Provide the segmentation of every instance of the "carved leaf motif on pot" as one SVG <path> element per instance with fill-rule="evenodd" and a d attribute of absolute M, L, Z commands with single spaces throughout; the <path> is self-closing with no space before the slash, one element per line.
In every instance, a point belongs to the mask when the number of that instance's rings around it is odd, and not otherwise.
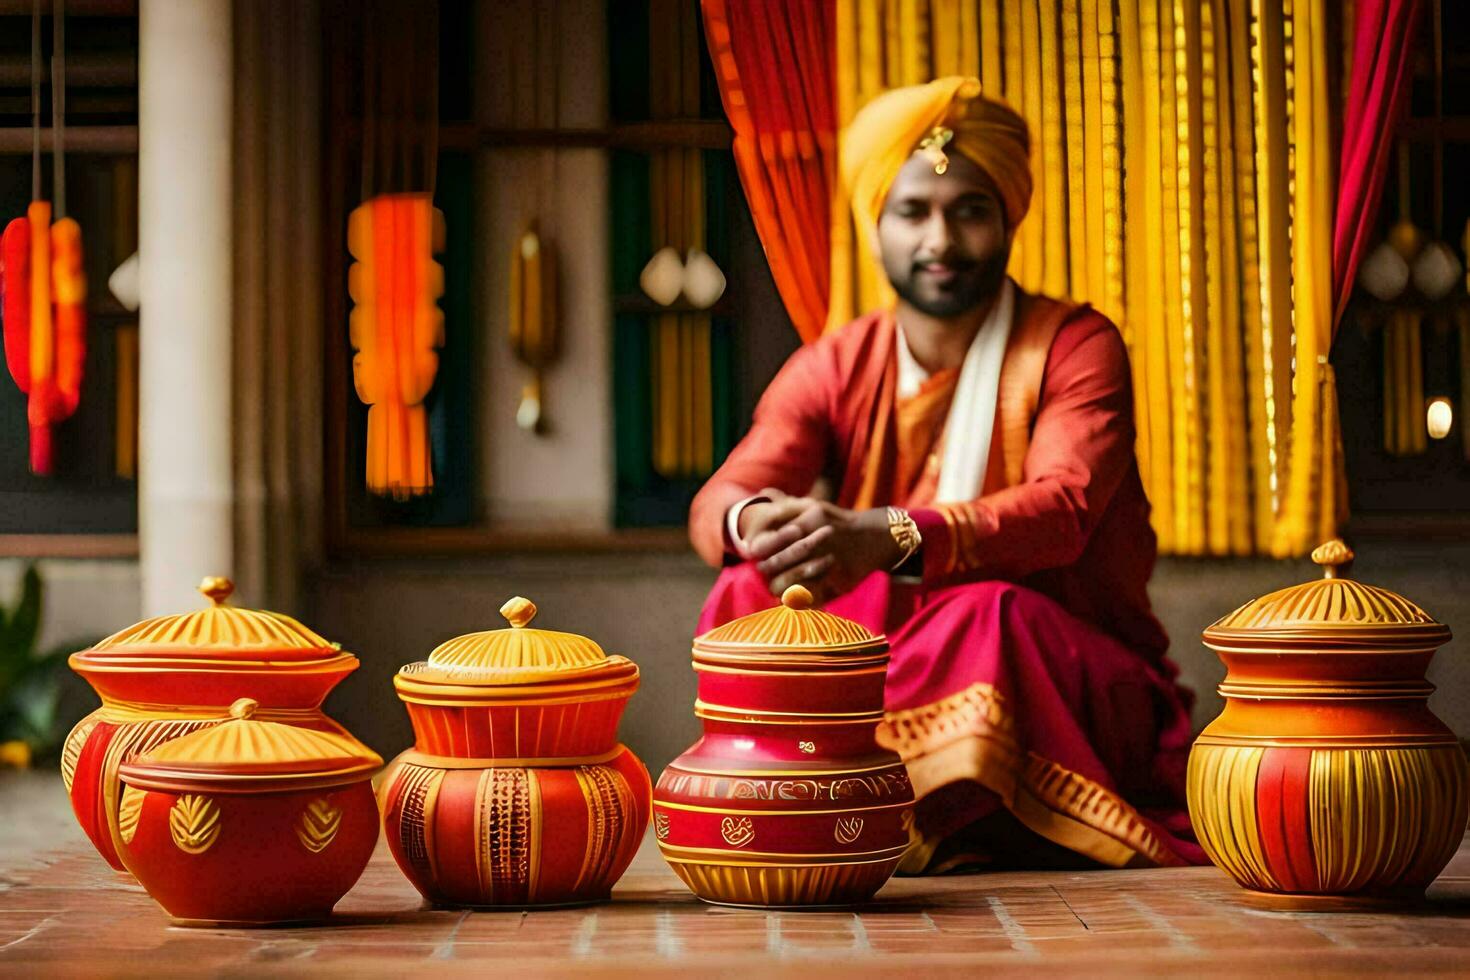
<path fill-rule="evenodd" d="M 653 815 L 655 833 L 658 840 L 667 840 L 670 833 L 670 817 L 665 813 L 656 811 Z"/>
<path fill-rule="evenodd" d="M 217 804 L 207 796 L 185 795 L 179 797 L 170 811 L 169 826 L 172 839 L 181 850 L 191 854 L 201 854 L 208 850 L 220 835 L 220 812 Z"/>
<path fill-rule="evenodd" d="M 74 779 L 76 768 L 80 759 L 81 749 L 99 722 L 98 713 L 94 711 L 75 726 L 64 742 L 60 766 L 65 790 L 70 795 Z"/>
<path fill-rule="evenodd" d="M 340 828 L 343 812 L 340 807 L 335 807 L 326 798 L 318 798 L 311 801 L 303 811 L 296 828 L 298 838 L 304 847 L 313 853 L 320 853 L 331 843 Z"/>
<path fill-rule="evenodd" d="M 854 843 L 862 833 L 864 822 L 862 818 L 854 816 L 847 818 L 838 818 L 834 828 L 834 837 L 840 843 L 846 845 Z"/>
<path fill-rule="evenodd" d="M 799 751 L 805 754 L 814 754 L 816 750 L 814 743 L 811 741 L 801 740 L 798 744 Z"/>
<path fill-rule="evenodd" d="M 755 834 L 751 819 L 747 817 L 736 818 L 726 817 L 721 820 L 721 835 L 728 845 L 735 847 L 743 847 L 754 839 Z"/>
<path fill-rule="evenodd" d="M 119 806 L 118 825 L 120 836 L 125 844 L 130 844 L 135 837 L 145 796 L 145 792 L 132 786 L 124 785 Z"/>

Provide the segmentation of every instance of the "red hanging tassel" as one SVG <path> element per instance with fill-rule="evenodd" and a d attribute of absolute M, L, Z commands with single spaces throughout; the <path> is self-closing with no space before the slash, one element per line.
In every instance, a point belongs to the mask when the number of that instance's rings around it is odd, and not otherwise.
<path fill-rule="evenodd" d="M 52 426 L 73 414 L 79 402 L 86 349 L 86 292 L 80 227 L 73 219 L 63 219 L 52 226 L 49 202 L 33 201 L 26 217 L 11 220 L 0 242 L 0 288 L 3 292 L 4 342 L 7 367 L 20 390 L 28 396 L 27 412 L 30 434 L 30 467 L 38 475 L 50 475 L 54 470 Z"/>

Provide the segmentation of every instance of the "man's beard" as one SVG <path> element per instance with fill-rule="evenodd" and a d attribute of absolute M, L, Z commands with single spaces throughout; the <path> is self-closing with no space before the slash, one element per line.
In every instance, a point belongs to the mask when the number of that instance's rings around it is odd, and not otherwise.
<path fill-rule="evenodd" d="M 992 299 L 1004 283 L 1010 250 L 1006 249 L 984 260 L 959 263 L 951 262 L 958 274 L 953 287 L 936 295 L 922 295 L 916 285 L 920 273 L 918 264 L 909 264 L 905 275 L 895 276 L 892 269 L 887 270 L 895 292 L 906 303 L 920 312 L 932 317 L 944 319 L 959 316 Z"/>

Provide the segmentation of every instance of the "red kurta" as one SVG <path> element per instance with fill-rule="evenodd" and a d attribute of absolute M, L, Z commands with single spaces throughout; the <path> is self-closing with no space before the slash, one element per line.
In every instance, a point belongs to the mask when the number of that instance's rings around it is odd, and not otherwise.
<path fill-rule="evenodd" d="M 896 405 L 895 325 L 890 315 L 868 315 L 796 352 L 773 381 L 756 410 L 753 428 L 693 501 L 690 531 L 695 548 L 711 564 L 733 564 L 723 523 L 729 506 L 768 485 L 799 496 L 824 481 L 842 507 L 905 506 L 916 519 L 924 538 L 922 583 L 906 584 L 879 572 L 828 607 L 889 635 L 893 654 L 886 695 L 889 713 L 878 738 L 904 756 L 920 800 L 911 870 L 926 866 L 941 845 L 1003 804 L 1029 829 L 1106 864 L 1163 864 L 1202 860 L 1183 811 L 1183 772 L 1189 744 L 1188 693 L 1175 685 L 1164 631 L 1151 612 L 1146 587 L 1157 551 L 1135 458 L 1131 383 L 1126 350 L 1114 324 L 1088 307 L 1073 307 L 1017 291 L 1016 317 L 1003 364 L 991 454 L 982 495 L 967 503 L 935 505 L 933 475 L 915 468 L 914 447 L 922 444 L 926 390 L 905 406 Z M 723 572 L 703 612 L 701 631 L 775 602 L 751 564 L 735 564 Z"/>

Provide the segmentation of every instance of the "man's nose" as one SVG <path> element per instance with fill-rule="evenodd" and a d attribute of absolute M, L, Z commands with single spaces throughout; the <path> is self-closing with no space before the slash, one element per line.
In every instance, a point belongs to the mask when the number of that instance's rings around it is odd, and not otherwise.
<path fill-rule="evenodd" d="M 951 247 L 953 238 L 947 217 L 942 209 L 935 209 L 930 215 L 924 226 L 922 239 L 923 251 L 930 256 L 941 257 L 947 254 Z"/>

